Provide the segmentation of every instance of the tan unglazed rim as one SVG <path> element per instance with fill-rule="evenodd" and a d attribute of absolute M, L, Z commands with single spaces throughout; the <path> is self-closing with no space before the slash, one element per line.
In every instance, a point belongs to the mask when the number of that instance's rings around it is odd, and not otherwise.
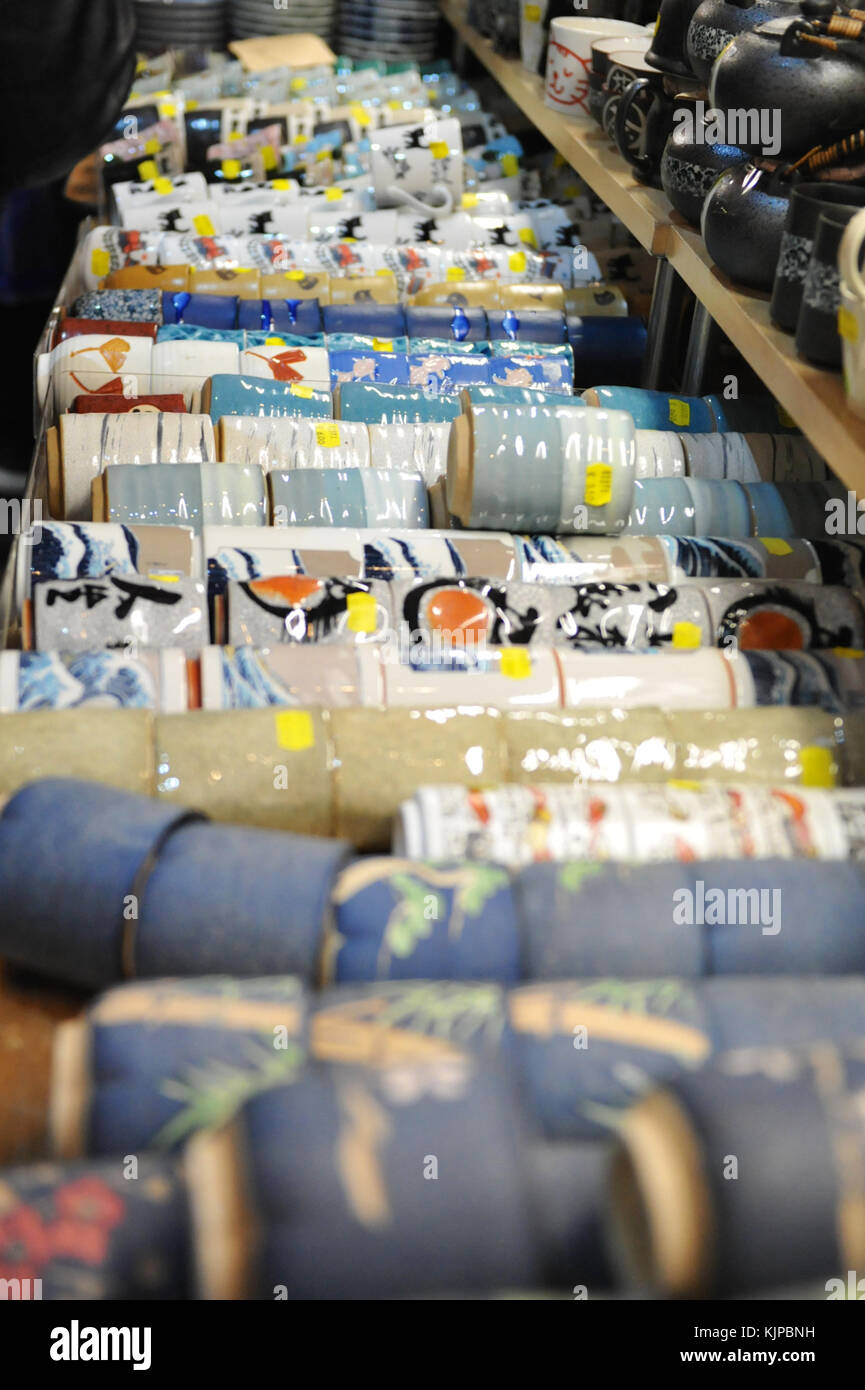
<path fill-rule="evenodd" d="M 698 1139 L 686 1115 L 671 1094 L 659 1090 L 628 1111 L 619 1130 L 620 1142 L 614 1155 L 610 1175 L 610 1232 L 613 1254 L 627 1278 L 662 1289 L 671 1296 L 697 1299 L 708 1292 L 713 1259 L 714 1227 L 710 1197 L 703 1170 Z"/>
<path fill-rule="evenodd" d="M 235 1123 L 216 1130 L 203 1130 L 192 1136 L 185 1149 L 183 1164 L 191 1215 L 197 1295 L 202 1300 L 246 1300 L 250 1295 L 250 1275 L 252 1251 L 257 1239 L 257 1223 L 247 1199 L 245 1174 L 242 1156 L 242 1133 Z"/>
<path fill-rule="evenodd" d="M 449 437 L 446 490 L 448 510 L 466 526 L 470 524 L 473 490 L 473 474 L 474 442 L 472 413 L 470 409 L 456 417 L 452 423 Z"/>
<path fill-rule="evenodd" d="M 82 1016 L 60 1024 L 54 1034 L 48 1121 L 49 1139 L 52 1152 L 58 1158 L 73 1159 L 83 1156 L 86 1150 L 85 1137 L 86 1118 L 90 1099 L 90 1045 L 91 1037 L 89 1021 Z"/>

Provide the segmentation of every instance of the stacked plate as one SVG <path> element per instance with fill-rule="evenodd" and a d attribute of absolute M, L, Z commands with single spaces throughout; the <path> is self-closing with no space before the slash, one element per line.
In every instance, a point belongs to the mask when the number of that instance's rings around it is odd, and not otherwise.
<path fill-rule="evenodd" d="M 314 33 L 329 41 L 333 34 L 339 0 L 228 0 L 229 27 L 232 38 L 243 38 L 292 33 Z"/>
<path fill-rule="evenodd" d="M 225 17 L 226 7 L 225 0 L 135 0 L 137 27 L 137 46 L 140 52 L 159 52 L 169 48 L 223 49 L 226 37 Z"/>
<path fill-rule="evenodd" d="M 436 54 L 439 17 L 438 7 L 427 0 L 341 0 L 338 45 L 341 53 L 355 58 L 378 58 L 387 61 L 408 60 L 431 62 Z"/>

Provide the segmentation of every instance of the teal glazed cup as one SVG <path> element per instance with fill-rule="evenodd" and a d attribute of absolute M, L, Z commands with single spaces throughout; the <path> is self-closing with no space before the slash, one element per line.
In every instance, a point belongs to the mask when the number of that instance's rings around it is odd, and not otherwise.
<path fill-rule="evenodd" d="M 453 420 L 460 413 L 459 395 L 427 392 L 415 386 L 346 382 L 334 390 L 333 402 L 335 418 L 372 424 L 405 423 L 427 423 Z"/>
<path fill-rule="evenodd" d="M 750 537 L 752 533 L 752 516 L 747 494 L 737 481 L 729 480 L 713 480 L 689 477 L 684 480 L 694 502 L 695 534 L 701 536 L 736 538 Z"/>
<path fill-rule="evenodd" d="M 636 479 L 634 486 L 631 513 L 625 530 L 627 534 L 693 536 L 698 534 L 696 527 L 696 502 L 685 478 Z"/>
<path fill-rule="evenodd" d="M 626 412 L 588 409 L 573 404 L 560 407 L 493 405 L 473 405 L 452 425 L 448 459 L 447 495 L 450 511 L 466 526 L 534 533 L 579 534 L 588 532 L 615 534 L 624 528 L 630 509 L 635 467 L 636 445 L 633 425 Z"/>
<path fill-rule="evenodd" d="M 215 425 L 224 415 L 327 418 L 332 417 L 332 400 L 330 391 L 286 382 L 228 374 L 212 376 L 205 384 L 202 408 L 208 413 Z"/>
<path fill-rule="evenodd" d="M 198 535 L 204 525 L 258 527 L 267 525 L 268 512 L 263 470 L 257 465 L 174 463 L 146 465 L 111 465 L 104 470 L 108 521 L 130 525 L 174 525 L 191 527 Z"/>
<path fill-rule="evenodd" d="M 488 405 L 532 405 L 556 407 L 561 403 L 560 393 L 553 393 L 538 389 L 522 387 L 488 386 L 481 385 L 466 388 L 461 392 L 460 399 L 464 409 L 467 404 Z"/>
<path fill-rule="evenodd" d="M 768 481 L 744 485 L 752 516 L 752 534 L 759 537 L 789 537 L 795 534 L 790 514 L 776 485 Z"/>
<path fill-rule="evenodd" d="M 275 526 L 346 527 L 359 528 L 426 529 L 429 525 L 428 501 L 425 487 L 419 474 L 405 471 L 369 468 L 344 469 L 297 469 L 270 472 L 269 478 Z"/>
<path fill-rule="evenodd" d="M 694 431 L 709 433 L 718 430 L 718 424 L 709 402 L 702 397 L 682 396 L 630 387 L 612 386 L 597 386 L 582 392 L 584 404 L 612 410 L 626 410 L 632 415 L 635 427 L 667 431 Z"/>

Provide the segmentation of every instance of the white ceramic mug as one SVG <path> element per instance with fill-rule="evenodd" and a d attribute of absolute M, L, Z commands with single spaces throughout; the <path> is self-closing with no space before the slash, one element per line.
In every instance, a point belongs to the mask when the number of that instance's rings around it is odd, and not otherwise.
<path fill-rule="evenodd" d="M 371 168 L 377 203 L 380 208 L 407 205 L 425 213 L 437 215 L 449 213 L 460 200 L 464 185 L 464 165 L 461 126 L 456 118 L 434 121 L 426 125 L 400 126 L 379 129 L 371 134 Z"/>
<path fill-rule="evenodd" d="M 588 116 L 589 75 L 592 59 L 591 44 L 598 39 L 621 34 L 634 34 L 642 32 L 641 27 L 627 21 L 598 18 L 567 18 L 552 20 L 548 47 L 545 86 L 545 105 L 568 114 Z"/>
<path fill-rule="evenodd" d="M 841 243 L 839 256 L 841 303 L 838 313 L 838 328 L 841 339 L 845 389 L 850 409 L 861 418 L 865 418 L 865 281 L 860 264 L 865 234 L 865 208 L 855 215 L 847 225 Z"/>

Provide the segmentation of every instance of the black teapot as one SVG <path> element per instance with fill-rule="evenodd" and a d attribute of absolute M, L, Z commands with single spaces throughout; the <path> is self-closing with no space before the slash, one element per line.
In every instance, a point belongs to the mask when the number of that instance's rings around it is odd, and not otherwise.
<path fill-rule="evenodd" d="M 750 31 L 772 18 L 785 16 L 798 17 L 800 13 L 799 0 L 757 0 L 756 4 L 748 0 L 701 0 L 691 19 L 687 31 L 685 45 L 686 58 L 693 72 L 704 84 L 708 84 L 713 64 L 722 51 L 737 34 Z"/>
<path fill-rule="evenodd" d="M 673 127 L 665 145 L 660 166 L 661 184 L 671 204 L 681 216 L 693 226 L 699 226 L 704 202 L 715 181 L 726 169 L 743 167 L 750 162 L 750 156 L 737 146 L 712 140 L 713 118 L 707 111 L 704 101 L 678 100 L 673 110 Z"/>
<path fill-rule="evenodd" d="M 778 19 L 733 39 L 714 62 L 709 85 L 709 104 L 726 111 L 747 110 L 773 113 L 780 135 L 780 148 L 771 153 L 792 161 L 820 144 L 841 136 L 860 125 L 865 104 L 865 44 L 836 44 L 834 51 L 809 40 L 795 21 L 783 33 L 773 32 L 773 27 L 781 23 Z M 748 132 L 736 142 L 751 153 L 764 152 L 760 132 Z"/>
<path fill-rule="evenodd" d="M 773 284 L 783 235 L 791 186 L 782 179 L 777 168 L 749 162 L 741 167 L 728 169 L 718 177 L 705 199 L 701 221 L 703 240 L 714 264 L 734 282 L 755 289 L 770 290 Z"/>

